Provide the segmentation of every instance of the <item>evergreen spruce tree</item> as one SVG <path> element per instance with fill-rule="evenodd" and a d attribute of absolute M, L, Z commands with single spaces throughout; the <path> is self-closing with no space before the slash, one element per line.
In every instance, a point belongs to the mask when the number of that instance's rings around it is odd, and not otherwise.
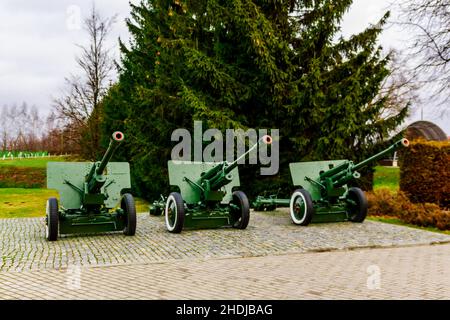
<path fill-rule="evenodd" d="M 387 66 L 390 56 L 384 56 L 376 41 L 388 16 L 386 15 L 379 23 L 348 39 L 338 38 L 341 19 L 351 5 L 352 0 L 305 0 L 210 0 L 206 1 L 170 0 L 143 0 L 140 5 L 132 5 L 132 17 L 127 24 L 132 37 L 131 44 L 121 44 L 122 58 L 119 82 L 112 89 L 104 101 L 104 133 L 120 128 L 126 132 L 128 143 L 122 155 L 133 163 L 134 181 L 141 195 L 151 198 L 168 191 L 166 169 L 172 145 L 170 139 L 172 131 L 177 128 L 192 128 L 194 120 L 203 120 L 204 126 L 219 128 L 280 128 L 280 151 L 281 175 L 272 179 L 272 186 L 281 185 L 291 189 L 287 163 L 295 161 L 346 158 L 359 160 L 378 148 L 381 141 L 400 124 L 407 112 L 407 105 L 398 113 L 381 121 L 375 121 L 387 98 L 379 96 L 380 86 L 389 73 Z M 256 183 L 258 179 L 255 168 L 244 171 L 241 181 L 245 188 Z M 257 184 L 251 189 L 257 192 L 259 188 Z"/>

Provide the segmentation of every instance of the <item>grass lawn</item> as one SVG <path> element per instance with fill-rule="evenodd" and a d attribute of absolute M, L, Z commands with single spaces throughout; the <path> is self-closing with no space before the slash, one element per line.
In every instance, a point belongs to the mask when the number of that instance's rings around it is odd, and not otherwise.
<path fill-rule="evenodd" d="M 378 166 L 375 168 L 374 179 L 374 189 L 381 188 L 388 188 L 394 191 L 398 191 L 399 187 L 400 171 L 398 167 L 390 167 Z"/>
<path fill-rule="evenodd" d="M 52 161 L 65 161 L 65 157 L 44 157 L 40 158 L 27 158 L 23 159 L 5 160 L 0 160 L 0 167 L 5 166 L 21 167 L 30 168 L 46 168 L 47 162 Z"/>
<path fill-rule="evenodd" d="M 41 189 L 6 188 L 0 188 L 0 218 L 38 217 L 45 217 L 46 203 L 47 199 L 51 197 L 55 197 L 59 198 L 58 194 L 55 190 Z M 148 203 L 141 199 L 135 197 L 137 212 L 148 212 Z"/>
<path fill-rule="evenodd" d="M 135 198 L 136 208 L 137 212 L 140 213 L 148 213 L 149 211 L 149 203 L 143 199 L 139 198 Z"/>
<path fill-rule="evenodd" d="M 374 179 L 374 189 L 383 188 L 387 188 L 391 190 L 391 192 L 395 192 L 399 191 L 399 187 L 400 171 L 398 167 L 390 167 L 378 166 L 375 168 Z M 422 227 L 406 223 L 397 218 L 385 216 L 386 217 L 374 216 L 369 216 L 367 219 L 369 220 L 405 226 L 428 231 L 446 234 L 450 235 L 450 231 L 445 231 L 432 227 Z"/>
<path fill-rule="evenodd" d="M 45 216 L 46 202 L 49 197 L 57 197 L 57 192 L 45 189 L 33 189 L 11 188 L 0 188 L 0 218 L 34 217 L 38 217 Z"/>
<path fill-rule="evenodd" d="M 369 216 L 366 220 L 376 221 L 398 225 L 405 226 L 417 229 L 446 234 L 450 236 L 450 230 L 445 231 L 434 227 L 423 227 L 406 223 L 396 218 L 390 217 Z"/>

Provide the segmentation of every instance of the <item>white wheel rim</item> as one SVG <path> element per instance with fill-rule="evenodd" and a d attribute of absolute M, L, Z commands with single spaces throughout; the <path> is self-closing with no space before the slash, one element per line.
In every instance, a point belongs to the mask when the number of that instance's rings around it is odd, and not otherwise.
<path fill-rule="evenodd" d="M 306 201 L 305 197 L 301 192 L 297 191 L 295 192 L 294 192 L 291 198 L 290 205 L 290 212 L 291 218 L 294 223 L 298 225 L 304 222 L 306 218 L 306 214 L 307 210 Z M 294 208 L 294 206 L 298 197 L 301 197 L 304 204 L 304 210 L 303 215 L 301 219 L 297 219 Z"/>
<path fill-rule="evenodd" d="M 176 211 L 175 210 L 174 217 L 175 215 L 174 220 L 172 227 L 170 224 L 169 217 L 169 208 L 170 208 L 172 203 L 174 204 L 175 208 L 177 211 L 175 197 L 172 195 L 170 195 L 167 200 L 165 210 L 165 218 L 166 226 L 169 231 L 173 231 L 177 222 L 178 216 L 178 212 Z"/>

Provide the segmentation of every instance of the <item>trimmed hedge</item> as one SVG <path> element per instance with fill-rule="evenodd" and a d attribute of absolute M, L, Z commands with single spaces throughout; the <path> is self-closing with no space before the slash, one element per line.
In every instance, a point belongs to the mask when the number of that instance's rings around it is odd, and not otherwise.
<path fill-rule="evenodd" d="M 372 216 L 385 216 L 397 218 L 406 223 L 426 227 L 435 227 L 441 230 L 450 230 L 450 211 L 441 209 L 437 204 L 429 203 L 412 203 L 406 195 L 402 192 L 395 193 L 386 188 L 381 188 L 367 194 L 368 204 L 368 214 Z"/>
<path fill-rule="evenodd" d="M 400 156 L 400 190 L 404 192 L 413 203 L 434 203 L 443 208 L 449 208 L 450 204 L 450 141 L 437 142 L 433 141 L 416 140 L 411 142 L 410 147 L 402 150 Z"/>
<path fill-rule="evenodd" d="M 16 167 L 12 166 L 10 167 L 0 167 L 0 188 L 46 188 L 46 168 L 36 168 Z"/>

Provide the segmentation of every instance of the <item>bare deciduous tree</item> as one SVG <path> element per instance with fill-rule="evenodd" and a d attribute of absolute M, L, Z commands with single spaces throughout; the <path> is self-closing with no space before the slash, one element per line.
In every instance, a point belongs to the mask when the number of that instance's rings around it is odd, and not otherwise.
<path fill-rule="evenodd" d="M 379 92 L 375 97 L 366 107 L 369 109 L 375 107 L 382 106 L 373 117 L 373 124 L 392 121 L 395 116 L 402 112 L 407 112 L 407 115 L 411 113 L 413 107 L 419 100 L 417 93 L 418 86 L 417 86 L 415 73 L 410 71 L 406 66 L 401 55 L 396 50 L 391 50 L 389 54 L 390 59 L 388 67 L 389 71 L 389 75 L 384 80 L 381 85 Z M 382 140 L 386 138 L 381 130 L 376 138 Z"/>
<path fill-rule="evenodd" d="M 52 112 L 46 119 L 40 115 L 36 106 L 29 107 L 25 102 L 19 106 L 15 105 L 8 106 L 6 105 L 1 108 L 0 115 L 0 151 L 48 151 L 53 154 L 60 153 L 66 153 L 71 147 L 66 143 L 56 145 L 53 141 L 61 136 L 60 131 L 62 132 L 61 126 Z"/>
<path fill-rule="evenodd" d="M 418 87 L 416 74 L 412 72 L 406 67 L 406 63 L 399 52 L 392 50 L 390 54 L 391 59 L 389 63 L 389 68 L 390 72 L 383 82 L 379 93 L 379 97 L 385 97 L 386 101 L 381 111 L 378 119 L 387 119 L 397 114 L 408 104 L 411 110 L 411 106 L 419 101 L 419 97 L 417 93 Z"/>
<path fill-rule="evenodd" d="M 89 37 L 89 45 L 85 46 L 79 46 L 82 50 L 81 55 L 77 57 L 76 61 L 81 70 L 81 75 L 77 76 L 72 75 L 70 78 L 66 78 L 67 90 L 63 97 L 54 100 L 54 105 L 59 117 L 63 119 L 73 134 L 68 136 L 67 139 L 71 139 L 78 142 L 79 148 L 77 151 L 85 157 L 91 159 L 95 158 L 98 148 L 100 139 L 99 132 L 99 126 L 101 111 L 100 101 L 106 93 L 111 81 L 111 74 L 115 66 L 110 49 L 106 47 L 106 40 L 116 19 L 115 17 L 107 18 L 102 18 L 93 6 L 91 13 L 88 18 L 84 20 L 84 25 Z"/>
<path fill-rule="evenodd" d="M 426 90 L 430 93 L 430 97 L 441 103 L 450 103 L 450 97 L 450 0 L 403 0 L 398 4 L 400 11 L 400 21 L 397 23 L 404 26 L 414 35 L 407 51 L 411 62 L 415 65 L 414 70 L 420 78 L 420 87 L 426 86 Z"/>

